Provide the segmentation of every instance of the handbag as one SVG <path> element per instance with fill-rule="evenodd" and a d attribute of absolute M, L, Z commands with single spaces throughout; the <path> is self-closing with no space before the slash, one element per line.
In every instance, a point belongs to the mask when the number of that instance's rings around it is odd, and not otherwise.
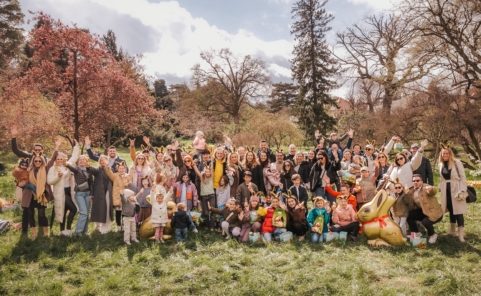
<path fill-rule="evenodd" d="M 476 192 L 475 188 L 471 186 L 467 185 L 467 188 L 466 203 L 472 203 L 476 202 L 477 199 Z M 460 175 L 457 163 L 455 163 L 455 167 L 458 175 L 459 177 Z"/>

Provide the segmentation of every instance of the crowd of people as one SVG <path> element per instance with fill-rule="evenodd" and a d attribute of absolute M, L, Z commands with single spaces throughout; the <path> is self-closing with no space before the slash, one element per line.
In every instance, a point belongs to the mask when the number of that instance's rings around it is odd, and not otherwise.
<path fill-rule="evenodd" d="M 176 242 L 186 240 L 189 232 L 217 230 L 227 239 L 236 239 L 242 242 L 303 240 L 307 235 L 313 244 L 324 241 L 336 233 L 342 233 L 352 240 L 357 241 L 361 226 L 356 214 L 363 205 L 371 201 L 379 188 L 385 188 L 397 199 L 390 213 L 406 236 L 425 231 L 430 244 L 436 243 L 437 237 L 434 227 L 448 211 L 450 221 L 449 234 L 454 235 L 464 242 L 464 214 L 466 210 L 466 180 L 463 166 L 448 147 L 442 148 L 437 164 L 440 172 L 440 183 L 435 188 L 431 163 L 422 153 L 428 142 L 414 143 L 404 150 L 400 137 L 394 136 L 382 146 L 354 144 L 354 131 L 350 130 L 340 137 L 333 132 L 326 139 L 316 133 L 317 145 L 308 151 L 298 151 L 295 145 L 289 145 L 287 153 L 271 150 L 266 141 L 261 141 L 257 149 L 241 146 L 234 148 L 230 140 L 212 148 L 207 143 L 203 133 L 198 130 L 192 144 L 194 150 L 189 153 L 183 151 L 177 141 L 163 149 L 153 148 L 148 137 L 143 137 L 142 150 L 136 151 L 134 139 L 130 143 L 131 166 L 117 154 L 116 147 L 111 146 L 102 154 L 93 150 L 89 136 L 84 139 L 85 154 L 81 155 L 81 144 L 75 141 L 69 158 L 66 151 L 59 151 L 61 143 L 56 140 L 53 154 L 48 159 L 41 144 L 34 144 L 30 152 L 20 150 L 17 143 L 17 129 L 12 127 L 12 150 L 20 159 L 13 173 L 17 184 L 16 193 L 22 208 L 22 234 L 35 239 L 39 231 L 46 236 L 55 222 L 59 223 L 61 236 L 85 235 L 91 223 L 98 232 L 123 231 L 124 243 L 138 242 L 138 229 L 148 221 L 154 229 L 153 240 L 163 242 L 166 227 L 172 228 Z M 49 223 L 46 213 L 47 204 L 53 202 L 54 215 Z M 168 202 L 175 203 L 175 212 L 168 211 Z M 193 219 L 195 213 L 199 213 L 201 219 Z M 78 218 L 74 228 L 73 221 L 77 214 Z M 90 165 L 93 160 L 99 165 Z"/>

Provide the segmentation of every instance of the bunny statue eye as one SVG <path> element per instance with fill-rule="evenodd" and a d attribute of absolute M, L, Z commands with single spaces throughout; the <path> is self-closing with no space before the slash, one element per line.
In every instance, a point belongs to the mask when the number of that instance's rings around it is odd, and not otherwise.
<path fill-rule="evenodd" d="M 368 207 L 366 207 L 366 209 L 365 207 L 363 211 L 367 213 L 370 212 L 370 208 Z"/>

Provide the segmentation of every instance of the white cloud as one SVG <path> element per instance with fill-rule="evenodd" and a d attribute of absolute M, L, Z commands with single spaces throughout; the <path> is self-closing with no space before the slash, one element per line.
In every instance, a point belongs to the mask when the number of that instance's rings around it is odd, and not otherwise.
<path fill-rule="evenodd" d="M 292 49 L 292 42 L 287 40 L 266 41 L 259 38 L 252 33 L 242 29 L 233 34 L 209 24 L 205 19 L 193 17 L 187 10 L 174 1 L 163 1 L 159 3 L 151 3 L 145 0 L 130 1 L 126 0 L 89 0 L 97 4 L 119 13 L 138 20 L 158 34 L 156 49 L 144 52 L 142 62 L 148 74 L 170 75 L 188 78 L 191 74 L 191 67 L 200 61 L 199 55 L 202 50 L 229 48 L 236 54 L 241 55 L 250 54 L 254 56 L 262 56 L 266 61 L 268 69 L 273 76 L 281 76 L 290 77 L 290 71 L 284 67 L 276 64 L 268 59 L 280 59 L 285 61 L 290 58 Z"/>
<path fill-rule="evenodd" d="M 385 10 L 393 8 L 395 4 L 400 2 L 400 0 L 348 0 L 348 1 L 353 3 L 354 4 L 364 4 L 378 10 Z"/>

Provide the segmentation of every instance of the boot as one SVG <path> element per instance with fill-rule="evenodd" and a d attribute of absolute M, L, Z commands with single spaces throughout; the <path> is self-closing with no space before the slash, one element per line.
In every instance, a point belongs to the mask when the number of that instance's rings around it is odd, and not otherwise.
<path fill-rule="evenodd" d="M 43 236 L 45 237 L 49 237 L 49 227 L 42 227 L 43 231 Z"/>
<path fill-rule="evenodd" d="M 464 239 L 465 234 L 464 231 L 464 227 L 458 227 L 458 235 L 459 241 L 463 243 L 465 242 L 465 237 Z"/>
<path fill-rule="evenodd" d="M 37 238 L 38 230 L 37 232 L 37 227 L 31 227 L 31 231 L 30 229 L 31 235 L 31 239 L 34 240 Z"/>
<path fill-rule="evenodd" d="M 455 223 L 450 223 L 450 227 L 448 231 L 448 235 L 455 236 L 457 236 L 456 229 L 457 224 Z"/>

